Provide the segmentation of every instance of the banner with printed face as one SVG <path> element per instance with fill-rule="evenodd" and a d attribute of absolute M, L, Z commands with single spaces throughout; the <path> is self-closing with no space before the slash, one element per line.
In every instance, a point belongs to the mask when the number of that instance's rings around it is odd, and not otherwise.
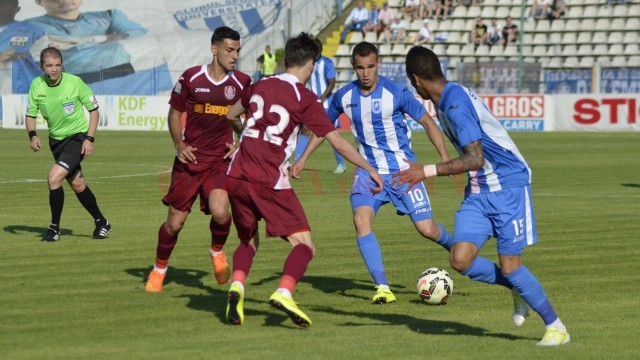
<path fill-rule="evenodd" d="M 640 131 L 640 97 L 636 94 L 602 95 L 559 95 L 553 96 L 554 103 L 553 112 L 549 115 L 554 118 L 554 125 L 553 130 L 584 131 Z"/>
<path fill-rule="evenodd" d="M 27 94 L 32 78 L 42 73 L 38 66 L 40 51 L 50 45 L 62 51 L 65 71 L 79 76 L 99 95 L 149 95 L 168 94 L 181 73 L 190 67 L 208 63 L 212 60 L 211 37 L 214 30 L 221 26 L 228 26 L 240 33 L 242 50 L 236 68 L 250 74 L 256 69 L 256 59 L 268 44 L 274 49 L 283 48 L 289 30 L 293 35 L 305 30 L 315 35 L 326 25 L 333 13 L 333 3 L 296 0 L 121 0 L 88 1 L 31 0 L 19 2 L 20 7 L 8 8 L 11 13 L 9 24 L 0 24 L 0 55 L 11 54 L 0 62 L 0 94 Z"/>

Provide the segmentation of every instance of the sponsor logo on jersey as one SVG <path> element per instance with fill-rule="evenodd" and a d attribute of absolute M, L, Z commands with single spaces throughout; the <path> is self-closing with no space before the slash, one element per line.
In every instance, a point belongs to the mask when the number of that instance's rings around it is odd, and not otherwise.
<path fill-rule="evenodd" d="M 194 110 L 192 110 L 196 113 L 208 114 L 213 115 L 226 115 L 231 107 L 231 105 L 221 106 L 223 105 L 214 105 L 210 104 L 206 103 L 208 104 L 195 104 L 194 106 Z"/>
<path fill-rule="evenodd" d="M 173 91 L 177 94 L 181 94 L 182 88 L 182 84 L 179 82 L 178 81 L 174 87 Z"/>
<path fill-rule="evenodd" d="M 72 114 L 74 111 L 75 107 L 73 102 L 68 102 L 63 104 L 64 110 L 68 115 Z"/>
<path fill-rule="evenodd" d="M 358 104 L 346 104 L 345 107 L 346 108 L 358 107 Z"/>
<path fill-rule="evenodd" d="M 372 113 L 376 114 L 380 114 L 381 112 L 381 106 L 382 100 L 380 99 L 372 99 Z"/>
<path fill-rule="evenodd" d="M 195 88 L 195 92 L 197 93 L 202 92 L 210 93 L 211 92 L 209 88 Z"/>
<path fill-rule="evenodd" d="M 236 94 L 236 88 L 233 86 L 225 86 L 224 91 L 225 98 L 229 100 L 233 100 Z"/>
<path fill-rule="evenodd" d="M 24 36 L 12 36 L 9 43 L 10 46 L 23 46 L 27 45 L 29 38 L 30 37 Z"/>

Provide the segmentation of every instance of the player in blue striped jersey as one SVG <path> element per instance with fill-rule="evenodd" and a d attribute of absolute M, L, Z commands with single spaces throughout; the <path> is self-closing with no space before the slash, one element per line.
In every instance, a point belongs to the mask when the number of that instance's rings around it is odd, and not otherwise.
<path fill-rule="evenodd" d="M 420 183 L 428 177 L 453 175 L 468 172 L 468 183 L 463 201 L 455 217 L 454 239 L 450 259 L 451 267 L 474 280 L 504 286 L 513 290 L 515 307 L 513 318 L 517 326 L 522 325 L 528 315 L 529 306 L 540 315 L 546 326 L 546 333 L 537 345 L 552 346 L 565 344 L 570 341 L 570 336 L 550 303 L 542 286 L 536 278 L 522 263 L 521 257 L 525 247 L 537 243 L 537 231 L 531 196 L 531 170 L 507 133 L 482 100 L 472 91 L 458 84 L 446 80 L 441 70 L 439 60 L 433 51 L 417 45 L 408 52 L 406 60 L 407 75 L 420 96 L 433 102 L 442 128 L 461 156 L 447 162 L 423 166 L 412 161 L 409 168 L 394 175 L 394 184 L 409 184 Z M 500 267 L 485 258 L 477 256 L 480 249 L 491 236 L 496 236 Z"/>
<path fill-rule="evenodd" d="M 309 81 L 309 87 L 318 97 L 327 111 L 332 98 L 332 94 L 336 81 L 336 73 L 334 64 L 332 60 L 326 56 L 322 56 L 315 64 L 314 71 Z M 300 157 L 303 153 L 308 143 L 310 131 L 306 127 L 299 133 L 295 156 L 295 161 L 298 161 Z M 347 170 L 342 156 L 334 149 L 334 155 L 336 159 L 337 165 L 334 173 L 341 174 Z M 322 43 L 320 39 L 316 38 L 316 42 L 322 50 Z M 336 128 L 340 128 L 340 121 L 335 121 Z"/>
<path fill-rule="evenodd" d="M 420 182 L 409 187 L 405 186 L 397 187 L 391 185 L 391 174 L 409 167 L 404 159 L 416 160 L 416 156 L 411 147 L 411 131 L 408 126 L 405 115 L 407 114 L 423 126 L 429 138 L 439 153 L 443 161 L 448 161 L 448 156 L 440 130 L 423 106 L 407 88 L 377 73 L 380 62 L 377 48 L 372 43 L 362 42 L 354 47 L 351 59 L 352 65 L 359 79 L 348 84 L 336 92 L 328 111 L 329 118 L 335 121 L 343 112 L 351 121 L 351 127 L 360 154 L 374 166 L 385 181 L 384 190 L 378 194 L 373 194 L 370 189 L 374 184 L 368 174 L 362 168 L 355 171 L 353 187 L 350 196 L 359 250 L 378 290 L 371 300 L 375 303 L 383 303 L 392 302 L 396 300 L 388 285 L 378 241 L 372 229 L 375 216 L 381 206 L 389 202 L 393 203 L 399 215 L 409 215 L 419 233 L 449 250 L 452 238 L 443 226 L 433 221 L 430 203 L 424 184 Z M 323 140 L 312 137 L 308 147 L 297 164 L 294 164 L 294 174 L 297 166 L 302 166 L 310 154 Z"/>

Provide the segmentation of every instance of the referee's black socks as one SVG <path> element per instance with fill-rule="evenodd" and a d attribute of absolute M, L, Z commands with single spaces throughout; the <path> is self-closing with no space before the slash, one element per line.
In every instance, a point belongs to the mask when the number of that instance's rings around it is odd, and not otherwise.
<path fill-rule="evenodd" d="M 49 199 L 51 211 L 51 224 L 59 227 L 62 212 L 64 203 L 64 191 L 62 187 L 52 190 L 50 189 Z"/>
<path fill-rule="evenodd" d="M 81 193 L 76 193 L 77 198 L 83 206 L 91 215 L 96 221 L 104 221 L 104 218 L 97 204 L 97 201 L 94 195 L 88 186 L 86 186 L 84 191 L 80 192 Z"/>

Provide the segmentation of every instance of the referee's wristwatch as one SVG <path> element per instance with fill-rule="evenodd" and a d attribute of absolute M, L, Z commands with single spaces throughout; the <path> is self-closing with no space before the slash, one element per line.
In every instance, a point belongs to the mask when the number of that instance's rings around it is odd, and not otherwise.
<path fill-rule="evenodd" d="M 93 143 L 94 143 L 95 139 L 93 136 L 85 135 L 84 136 L 84 140 L 87 140 Z"/>

